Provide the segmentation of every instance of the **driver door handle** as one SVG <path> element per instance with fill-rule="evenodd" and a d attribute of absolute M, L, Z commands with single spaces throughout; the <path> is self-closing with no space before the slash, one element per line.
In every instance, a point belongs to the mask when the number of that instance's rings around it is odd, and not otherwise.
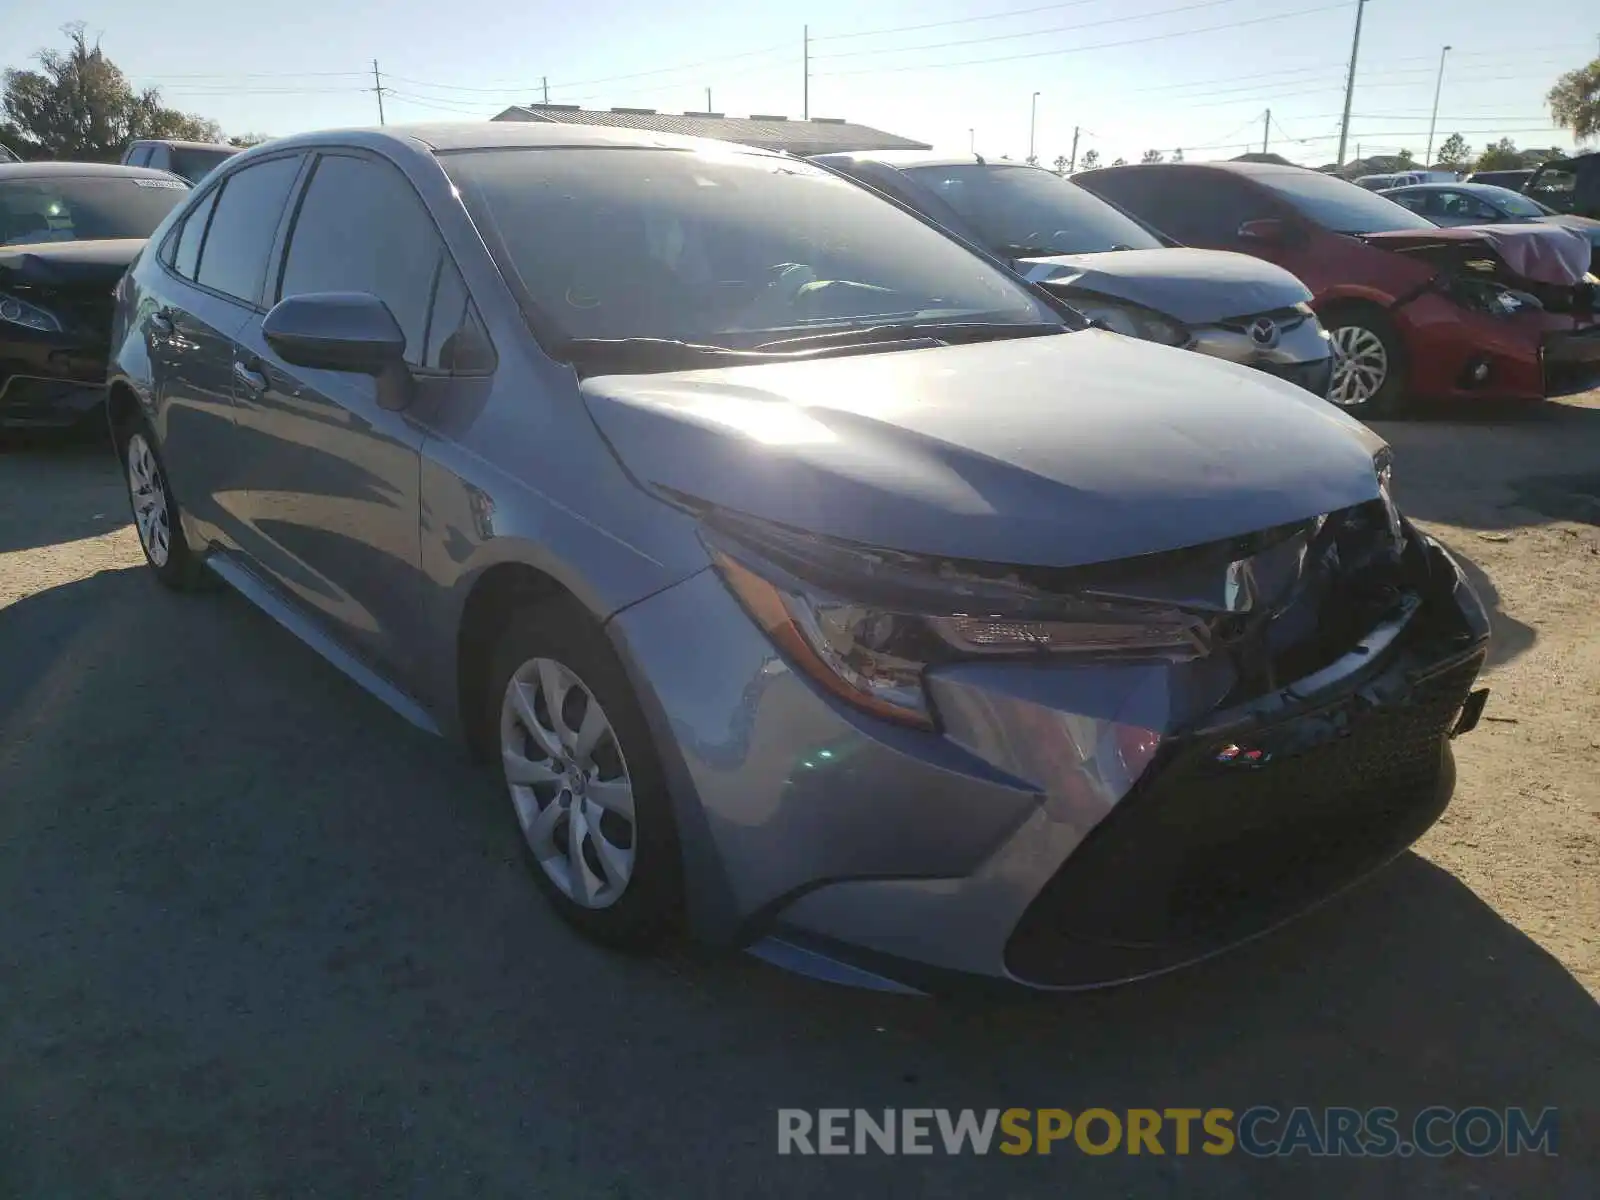
<path fill-rule="evenodd" d="M 170 315 L 170 310 L 162 309 L 151 313 L 148 319 L 148 326 L 152 333 L 160 337 L 170 337 L 174 332 L 175 327 Z"/>
<path fill-rule="evenodd" d="M 232 370 L 234 378 L 253 395 L 259 395 L 265 392 L 268 386 L 268 380 L 264 374 L 241 361 L 235 361 Z"/>

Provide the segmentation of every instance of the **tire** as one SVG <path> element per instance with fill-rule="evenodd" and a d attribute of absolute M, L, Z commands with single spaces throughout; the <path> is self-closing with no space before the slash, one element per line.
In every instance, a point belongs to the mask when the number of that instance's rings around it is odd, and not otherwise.
<path fill-rule="evenodd" d="M 1334 373 L 1328 396 L 1328 401 L 1358 419 L 1396 418 L 1407 414 L 1409 371 L 1404 346 L 1392 323 L 1380 310 L 1362 306 L 1331 310 L 1324 320 L 1335 354 Z M 1353 350 L 1357 365 L 1347 368 L 1346 363 Z"/>
<path fill-rule="evenodd" d="M 681 910 L 682 868 L 675 822 L 655 746 L 629 680 L 601 630 L 575 602 L 562 597 L 516 612 L 497 644 L 482 705 L 484 746 L 499 748 L 498 776 L 522 835 L 522 843 L 534 878 L 560 916 L 586 937 L 613 948 L 640 952 L 657 946 L 677 928 Z M 595 704 L 604 727 L 586 752 L 581 745 Z M 551 692 L 558 696 L 559 725 L 552 719 Z"/>
<path fill-rule="evenodd" d="M 205 584 L 205 571 L 199 555 L 188 545 L 182 529 L 181 510 L 168 485 L 166 471 L 147 423 L 139 417 L 118 430 L 117 447 L 134 522 L 146 560 L 159 582 L 175 591 L 201 590 Z"/>

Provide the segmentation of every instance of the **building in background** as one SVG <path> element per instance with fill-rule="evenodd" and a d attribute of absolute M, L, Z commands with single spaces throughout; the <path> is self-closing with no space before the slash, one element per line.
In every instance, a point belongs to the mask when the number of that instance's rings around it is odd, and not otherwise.
<path fill-rule="evenodd" d="M 586 110 L 577 105 L 531 104 L 507 108 L 492 119 L 498 121 L 538 121 L 645 130 L 665 134 L 705 137 L 804 156 L 827 153 L 894 150 L 930 150 L 926 144 L 837 118 L 790 119 L 784 116 L 762 115 L 734 117 L 708 112 L 663 113 L 647 108 L 612 108 L 608 110 Z"/>

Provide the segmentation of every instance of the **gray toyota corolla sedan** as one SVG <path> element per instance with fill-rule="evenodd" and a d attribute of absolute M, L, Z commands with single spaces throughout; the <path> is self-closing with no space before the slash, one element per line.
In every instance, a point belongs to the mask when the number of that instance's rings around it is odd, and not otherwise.
<path fill-rule="evenodd" d="M 564 919 L 607 944 L 645 946 L 672 930 L 863 986 L 927 986 L 952 971 L 1063 989 L 1131 979 L 1196 959 L 1275 925 L 1399 853 L 1440 815 L 1454 785 L 1449 739 L 1478 718 L 1486 617 L 1454 561 L 1395 511 L 1383 441 L 1299 387 L 1233 364 L 1086 328 L 1068 308 L 904 210 L 803 160 L 716 143 L 551 124 L 481 124 L 320 133 L 272 142 L 230 159 L 159 229 L 119 289 L 108 407 L 149 566 L 175 588 L 217 575 L 420 728 L 461 737 L 498 768 L 537 882 Z"/>

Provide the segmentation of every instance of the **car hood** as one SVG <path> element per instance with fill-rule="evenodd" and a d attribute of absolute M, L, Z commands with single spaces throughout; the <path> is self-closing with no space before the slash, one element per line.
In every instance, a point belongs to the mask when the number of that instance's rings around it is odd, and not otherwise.
<path fill-rule="evenodd" d="M 1588 238 L 1592 246 L 1600 246 L 1600 221 L 1571 214 L 1554 214 L 1542 216 L 1536 219 L 1539 223 L 1558 226 L 1573 230 Z"/>
<path fill-rule="evenodd" d="M 1383 232 L 1360 235 L 1362 241 L 1380 248 L 1420 258 L 1441 268 L 1458 264 L 1466 252 L 1484 252 L 1499 260 L 1510 273 L 1534 282 L 1560 287 L 1572 287 L 1583 281 L 1593 250 L 1585 234 L 1543 222 Z"/>
<path fill-rule="evenodd" d="M 1074 291 L 1091 292 L 1151 308 L 1186 324 L 1203 324 L 1285 308 L 1311 299 L 1311 292 L 1297 277 L 1280 267 L 1241 253 L 1187 248 L 1163 248 L 1022 259 L 1016 265 L 1024 277 L 1070 299 Z"/>
<path fill-rule="evenodd" d="M 0 246 L 0 278 L 17 284 L 50 288 L 105 284 L 108 288 L 116 283 L 146 244 L 146 239 L 117 239 L 109 240 L 53 242 Z"/>
<path fill-rule="evenodd" d="M 826 359 L 647 375 L 593 376 L 579 385 L 597 425 L 626 468 L 645 485 L 807 531 L 917 554 L 1039 566 L 1076 566 L 1199 545 L 1365 502 L 1379 495 L 1371 459 L 1384 443 L 1366 427 L 1289 383 L 1219 360 L 1092 330 L 1077 333 Z"/>

